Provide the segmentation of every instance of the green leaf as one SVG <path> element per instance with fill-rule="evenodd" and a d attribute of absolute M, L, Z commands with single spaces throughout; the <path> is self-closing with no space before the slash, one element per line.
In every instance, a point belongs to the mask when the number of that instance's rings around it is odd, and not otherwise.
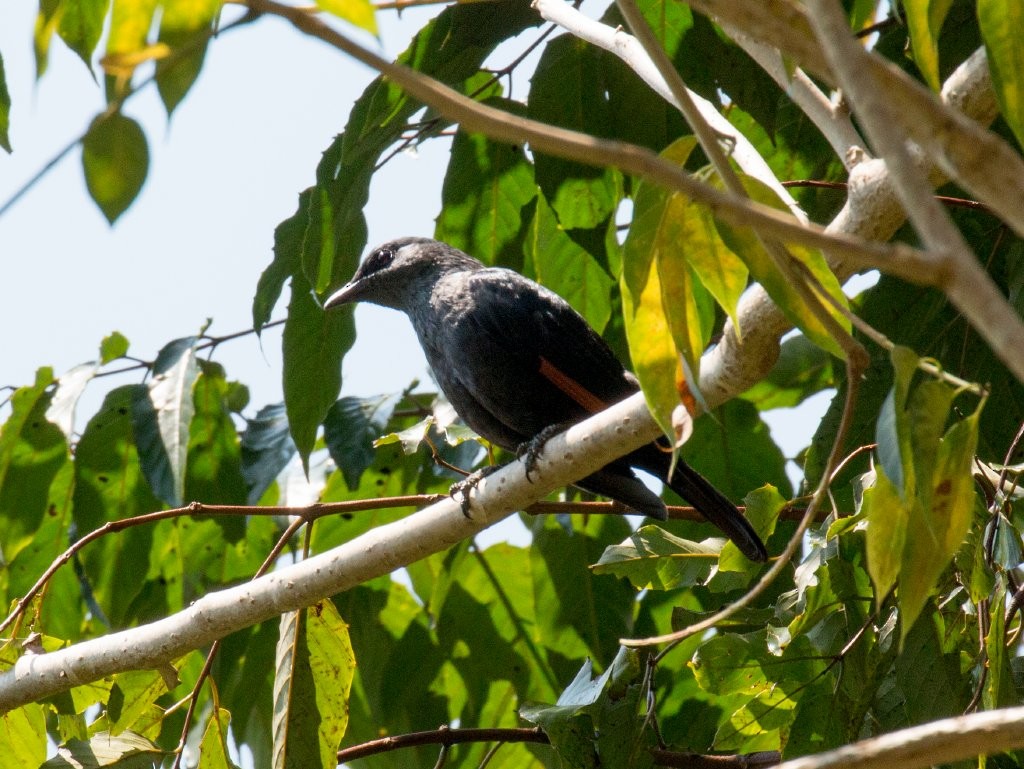
<path fill-rule="evenodd" d="M 910 515 L 897 487 L 886 476 L 881 465 L 876 470 L 876 479 L 873 485 L 864 491 L 862 510 L 868 522 L 867 539 L 867 566 L 875 587 L 875 603 L 879 607 L 899 577 Z"/>
<path fill-rule="evenodd" d="M 475 256 L 486 264 L 516 265 L 519 260 L 519 243 L 523 235 L 523 208 L 537 196 L 532 166 L 527 160 L 521 147 L 492 141 L 480 134 L 469 134 L 459 130 L 452 143 L 451 154 L 442 188 L 442 209 L 437 218 L 435 237 Z M 488 99 L 486 104 L 515 113 L 522 106 L 504 99 Z"/>
<path fill-rule="evenodd" d="M 539 121 L 600 136 L 606 135 L 610 119 L 600 71 L 601 54 L 593 46 L 570 35 L 555 38 L 547 44 L 532 78 L 528 101 L 528 116 Z M 591 166 L 538 153 L 535 158 L 537 182 L 565 230 L 597 227 L 612 214 L 618 202 L 614 170 Z"/>
<path fill-rule="evenodd" d="M 75 0 L 61 3 L 57 32 L 67 45 L 80 57 L 91 71 L 91 56 L 102 34 L 104 21 L 109 5 L 109 0 Z"/>
<path fill-rule="evenodd" d="M 343 475 L 349 489 L 357 489 L 362 474 L 373 462 L 375 454 L 373 447 L 374 441 L 385 432 L 392 414 L 400 399 L 400 395 L 391 394 L 368 398 L 346 397 L 339 399 L 331 408 L 324 421 L 324 438 L 331 456 Z"/>
<path fill-rule="evenodd" d="M 246 428 L 241 437 L 242 474 L 248 488 L 247 504 L 256 504 L 294 455 L 296 448 L 290 432 L 284 403 L 266 405 L 252 419 L 248 419 Z"/>
<path fill-rule="evenodd" d="M 348 698 L 353 679 L 355 659 L 346 626 L 333 603 L 326 599 L 307 609 L 282 615 L 275 670 L 274 725 L 275 766 L 286 767 L 335 766 L 334 758 L 348 723 Z"/>
<path fill-rule="evenodd" d="M 51 402 L 52 369 L 44 367 L 37 370 L 35 384 L 17 389 L 11 398 L 11 413 L 0 429 L 0 542 L 5 558 L 11 558 L 30 541 L 42 522 L 47 509 L 50 484 L 69 457 L 67 441 L 60 429 L 45 417 Z"/>
<path fill-rule="evenodd" d="M 231 715 L 224 707 L 211 710 L 199 749 L 200 758 L 199 763 L 199 769 L 211 769 L 215 767 L 227 769 L 236 769 L 236 765 L 231 760 L 228 746 L 234 742 L 229 742 Z"/>
<path fill-rule="evenodd" d="M 1003 116 L 1019 142 L 1024 145 L 1024 43 L 1019 32 L 1024 26 L 1024 7 L 1014 0 L 978 0 L 977 12 L 988 58 L 994 88 Z"/>
<path fill-rule="evenodd" d="M 773 259 L 750 230 L 736 228 L 720 220 L 716 220 L 722 239 L 731 250 L 745 262 L 755 280 L 761 284 L 790 321 L 827 352 L 842 358 L 842 349 L 808 307 L 789 281 L 776 267 Z M 795 245 L 786 245 L 790 255 L 804 265 L 836 302 L 845 307 L 848 303 L 839 283 L 820 252 Z M 740 178 L 751 200 L 785 211 L 789 211 L 775 193 L 757 179 L 741 174 Z M 821 304 L 841 328 L 850 330 L 850 321 L 825 301 Z"/>
<path fill-rule="evenodd" d="M 169 690 L 162 675 L 156 669 L 155 670 L 129 671 L 114 676 L 113 687 L 106 712 L 110 733 L 115 736 L 137 725 L 140 719 L 147 713 L 150 706 L 160 697 Z"/>
<path fill-rule="evenodd" d="M 3 58 L 0 54 L 0 146 L 9 153 L 12 151 L 9 134 L 10 116 L 11 100 L 6 81 Z"/>
<path fill-rule="evenodd" d="M 374 35 L 379 34 L 374 13 L 374 5 L 368 0 L 316 0 L 317 6 L 326 11 Z"/>
<path fill-rule="evenodd" d="M 19 769 L 43 765 L 47 752 L 46 712 L 42 704 L 32 703 L 3 714 L 0 718 L 0 769 Z"/>
<path fill-rule="evenodd" d="M 716 548 L 700 543 L 679 538 L 655 525 L 648 525 L 640 528 L 621 544 L 607 547 L 599 561 L 592 567 L 595 574 L 611 574 L 628 579 L 636 589 L 670 590 L 678 587 L 699 585 L 705 582 L 718 562 L 719 552 Z"/>
<path fill-rule="evenodd" d="M 104 365 L 112 361 L 125 356 L 129 348 L 129 342 L 127 338 L 118 331 L 114 331 L 103 339 L 100 346 L 100 364 Z"/>
<path fill-rule="evenodd" d="M 239 504 L 246 496 L 246 485 L 242 477 L 240 444 L 237 431 L 228 407 L 229 387 L 222 368 L 215 363 L 202 362 L 202 372 L 193 385 L 192 395 L 194 411 L 189 427 L 184 499 L 201 501 L 211 504 Z M 237 541 L 244 535 L 245 521 L 238 517 L 223 517 L 216 519 L 229 541 Z"/>
<path fill-rule="evenodd" d="M 548 516 L 533 525 L 533 545 L 530 549 L 530 572 L 536 616 L 534 634 L 541 644 L 562 660 L 586 658 L 607 659 L 615 653 L 619 640 L 630 632 L 634 591 L 629 584 L 610 575 L 591 575 L 589 570 L 609 545 L 622 541 L 630 530 L 624 518 L 616 516 L 600 516 L 592 522 L 571 521 L 571 526 L 564 526 Z"/>
<path fill-rule="evenodd" d="M 611 290 L 615 282 L 605 269 L 582 247 L 565 232 L 545 199 L 538 198 L 524 245 L 525 255 L 532 260 L 537 281 L 561 296 L 577 310 L 599 334 L 603 331 L 611 315 Z"/>
<path fill-rule="evenodd" d="M 173 49 L 172 56 L 159 60 L 156 69 L 157 87 L 169 117 L 199 76 L 209 41 L 211 27 L 221 8 L 221 0 L 164 0 L 158 40 Z"/>
<path fill-rule="evenodd" d="M 939 77 L 939 61 L 938 38 L 946 16 L 953 4 L 953 0 L 904 0 L 903 6 L 915 61 L 925 80 L 934 91 L 939 91 L 941 85 Z"/>
<path fill-rule="evenodd" d="M 82 160 L 86 183 L 91 196 L 111 224 L 131 205 L 141 189 L 147 175 L 149 159 L 147 142 L 142 129 L 136 121 L 119 113 L 106 116 L 101 115 L 94 120 L 84 138 Z"/>
<path fill-rule="evenodd" d="M 752 491 L 744 497 L 745 515 L 763 541 L 767 542 L 775 530 L 779 515 L 787 504 L 787 499 L 781 495 L 776 487 L 767 484 Z M 759 570 L 760 566 L 752 563 L 742 554 L 733 542 L 727 541 L 722 550 L 719 565 L 720 572 L 747 572 Z"/>
<path fill-rule="evenodd" d="M 313 298 L 308 285 L 301 274 L 292 276 L 291 299 L 283 334 L 284 390 L 286 410 L 290 430 L 304 467 L 308 471 L 308 460 L 316 439 L 318 429 L 338 395 L 341 385 L 341 362 L 344 355 L 354 342 L 355 332 L 351 305 L 326 313 Z"/>
<path fill-rule="evenodd" d="M 184 495 L 185 475 L 192 418 L 195 410 L 192 390 L 199 373 L 195 355 L 196 337 L 187 337 L 169 342 L 159 353 L 153 367 L 153 377 L 146 389 L 146 395 L 135 402 L 132 413 L 135 436 L 143 471 L 155 495 L 172 507 L 182 506 Z"/>

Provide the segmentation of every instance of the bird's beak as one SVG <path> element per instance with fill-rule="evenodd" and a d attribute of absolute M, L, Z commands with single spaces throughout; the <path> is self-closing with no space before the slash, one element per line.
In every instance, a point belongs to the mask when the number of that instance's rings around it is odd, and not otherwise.
<path fill-rule="evenodd" d="M 362 281 L 350 281 L 328 298 L 323 306 L 326 311 L 357 300 Z"/>

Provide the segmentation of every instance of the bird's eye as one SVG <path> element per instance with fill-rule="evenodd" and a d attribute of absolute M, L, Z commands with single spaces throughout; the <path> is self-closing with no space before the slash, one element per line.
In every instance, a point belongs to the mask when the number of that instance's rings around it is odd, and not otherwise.
<path fill-rule="evenodd" d="M 386 247 L 378 249 L 373 255 L 372 259 L 375 271 L 387 267 L 393 260 L 395 255 L 392 249 Z"/>

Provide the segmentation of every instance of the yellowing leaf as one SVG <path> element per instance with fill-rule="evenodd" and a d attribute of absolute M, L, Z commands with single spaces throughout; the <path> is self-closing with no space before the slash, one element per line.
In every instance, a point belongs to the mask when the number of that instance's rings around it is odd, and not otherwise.
<path fill-rule="evenodd" d="M 368 0 L 316 0 L 316 6 L 376 36 L 378 32 L 373 6 Z"/>
<path fill-rule="evenodd" d="M 802 331 L 816 344 L 839 358 L 845 357 L 842 349 L 807 305 L 788 279 L 776 267 L 774 260 L 750 229 L 736 228 L 720 220 L 715 221 L 726 245 L 746 264 L 754 278 L 761 284 L 790 321 Z M 839 283 L 820 252 L 795 245 L 787 245 L 788 252 L 797 260 L 802 263 L 836 302 L 845 307 L 848 303 Z M 741 174 L 740 179 L 752 200 L 786 212 L 786 206 L 771 189 L 758 180 Z M 828 302 L 821 300 L 824 308 L 843 329 L 850 330 L 850 322 Z"/>

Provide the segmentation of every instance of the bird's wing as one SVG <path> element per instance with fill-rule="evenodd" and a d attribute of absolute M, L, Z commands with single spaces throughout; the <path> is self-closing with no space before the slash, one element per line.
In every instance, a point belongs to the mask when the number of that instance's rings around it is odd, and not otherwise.
<path fill-rule="evenodd" d="M 548 425 L 575 422 L 635 392 L 637 388 L 605 342 L 563 299 L 512 271 L 494 268 L 473 272 L 465 286 L 465 306 L 452 330 L 453 347 L 447 351 L 450 366 L 457 371 L 461 384 L 492 417 L 515 429 L 520 434 L 530 438 Z"/>

